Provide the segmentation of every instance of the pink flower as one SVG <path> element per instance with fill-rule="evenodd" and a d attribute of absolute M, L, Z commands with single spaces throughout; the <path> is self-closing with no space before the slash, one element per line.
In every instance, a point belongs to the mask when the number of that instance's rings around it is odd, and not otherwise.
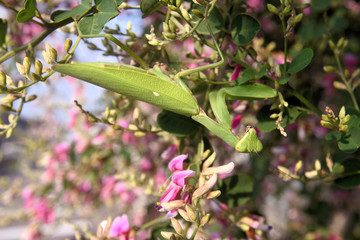
<path fill-rule="evenodd" d="M 112 224 L 109 231 L 109 237 L 113 238 L 116 237 L 120 237 L 119 240 L 126 240 L 127 238 L 127 234 L 129 233 L 130 229 L 129 223 L 127 215 L 124 214 L 120 217 L 116 217 L 112 223 Z"/>
<path fill-rule="evenodd" d="M 356 70 L 356 66 L 358 63 L 358 57 L 354 54 L 350 53 L 346 53 L 348 54 L 345 54 L 344 58 L 344 62 L 345 66 L 349 71 L 351 74 Z"/>
<path fill-rule="evenodd" d="M 241 65 L 239 64 L 238 63 L 235 67 L 235 68 L 232 75 L 231 76 L 230 82 L 231 81 L 233 81 L 239 77 L 239 74 L 241 69 Z"/>
<path fill-rule="evenodd" d="M 191 170 L 183 170 L 184 168 L 184 160 L 187 159 L 188 155 L 187 154 L 183 154 L 176 157 L 169 162 L 168 167 L 174 173 L 165 193 L 161 196 L 160 201 L 160 203 L 165 203 L 173 201 L 177 199 L 179 199 L 180 192 L 181 192 L 186 183 L 186 179 L 190 177 L 195 176 L 195 172 Z M 190 202 L 190 197 L 188 196 L 189 194 L 184 192 L 182 196 L 181 195 L 181 199 L 185 200 L 185 198 L 187 202 Z M 167 217 L 173 217 L 177 215 L 177 211 L 176 209 L 171 211 L 167 214 Z"/>
<path fill-rule="evenodd" d="M 170 145 L 161 155 L 161 157 L 164 161 L 168 161 L 174 157 L 178 149 L 178 146 L 175 144 Z"/>
<path fill-rule="evenodd" d="M 231 128 L 234 129 L 238 126 L 239 126 L 240 123 L 242 118 L 242 114 L 239 114 L 237 115 L 233 118 Z"/>
<path fill-rule="evenodd" d="M 57 153 L 57 157 L 60 162 L 63 162 L 67 160 L 68 156 L 68 152 L 70 148 L 70 146 L 67 142 L 63 142 L 59 144 L 54 147 L 54 151 L 56 155 Z"/>

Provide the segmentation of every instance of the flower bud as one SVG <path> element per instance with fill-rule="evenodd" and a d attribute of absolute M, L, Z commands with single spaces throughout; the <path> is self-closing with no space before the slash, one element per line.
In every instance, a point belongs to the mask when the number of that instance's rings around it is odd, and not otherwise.
<path fill-rule="evenodd" d="M 39 75 L 35 73 L 31 72 L 30 75 L 31 79 L 35 81 L 42 81 L 43 80 L 40 75 Z"/>
<path fill-rule="evenodd" d="M 38 97 L 35 95 L 31 95 L 25 99 L 25 102 L 29 102 L 34 100 Z"/>
<path fill-rule="evenodd" d="M 165 38 L 168 39 L 175 40 L 176 39 L 176 35 L 177 34 L 168 32 L 164 32 L 162 33 Z"/>
<path fill-rule="evenodd" d="M 320 121 L 321 126 L 322 126 L 329 129 L 333 129 L 334 127 L 332 123 L 327 122 L 323 120 Z"/>
<path fill-rule="evenodd" d="M 181 217 L 185 220 L 189 222 L 191 222 L 191 220 L 189 216 L 186 211 L 182 209 L 178 209 L 178 211 Z"/>
<path fill-rule="evenodd" d="M 174 22 L 170 19 L 169 22 L 169 27 L 171 32 L 174 33 L 176 32 L 176 26 Z"/>
<path fill-rule="evenodd" d="M 346 124 L 351 118 L 352 117 L 348 114 L 341 120 L 342 124 Z"/>
<path fill-rule="evenodd" d="M 184 206 L 186 204 L 184 200 L 173 200 L 175 201 L 160 203 L 161 207 L 163 207 L 166 211 L 170 211 L 176 209 L 177 209 Z"/>
<path fill-rule="evenodd" d="M 302 168 L 303 164 L 304 163 L 300 160 L 296 163 L 295 168 L 294 170 L 295 174 Z"/>
<path fill-rule="evenodd" d="M 284 10 L 282 12 L 284 16 L 288 16 L 289 15 L 291 10 L 291 6 L 289 5 L 287 6 L 286 6 Z"/>
<path fill-rule="evenodd" d="M 202 227 L 206 225 L 209 221 L 211 216 L 210 214 L 206 214 L 205 217 L 204 215 L 200 221 L 200 227 Z"/>
<path fill-rule="evenodd" d="M 186 206 L 185 204 L 185 209 L 187 214 L 189 217 L 191 221 L 195 222 L 197 218 L 197 217 L 193 209 L 187 204 Z"/>
<path fill-rule="evenodd" d="M 183 230 L 179 222 L 176 218 L 171 218 L 171 224 L 176 232 L 180 235 L 183 235 Z"/>
<path fill-rule="evenodd" d="M 16 65 L 18 72 L 22 75 L 26 75 L 26 72 L 24 66 L 17 62 L 16 61 Z"/>
<path fill-rule="evenodd" d="M 173 11 L 177 11 L 178 9 L 176 6 L 172 5 L 168 5 L 168 8 Z"/>
<path fill-rule="evenodd" d="M 216 152 L 212 153 L 204 162 L 202 167 L 204 168 L 202 169 L 205 169 L 212 165 L 215 160 L 216 156 Z"/>
<path fill-rule="evenodd" d="M 66 53 L 68 53 L 72 45 L 72 40 L 68 38 L 65 40 L 64 47 L 64 49 Z"/>
<path fill-rule="evenodd" d="M 340 126 L 339 127 L 339 131 L 346 132 L 349 130 L 349 126 L 347 125 L 342 125 Z"/>
<path fill-rule="evenodd" d="M 185 8 L 181 6 L 180 8 L 181 14 L 184 18 L 185 20 L 190 21 L 192 20 L 191 17 L 188 12 Z"/>
<path fill-rule="evenodd" d="M 216 167 L 210 167 L 203 170 L 202 173 L 203 175 L 220 174 L 224 174 L 231 173 L 235 166 L 233 162 L 228 163 L 228 164 Z"/>
<path fill-rule="evenodd" d="M 323 68 L 326 73 L 336 72 L 336 68 L 332 66 L 324 66 Z"/>
<path fill-rule="evenodd" d="M 180 6 L 182 2 L 182 0 L 176 0 L 176 6 L 179 7 L 180 7 Z"/>
<path fill-rule="evenodd" d="M 315 163 L 315 170 L 317 170 L 317 171 L 321 170 L 321 164 L 319 160 L 316 160 Z"/>
<path fill-rule="evenodd" d="M 303 13 L 299 13 L 301 14 L 296 15 L 294 19 L 293 20 L 292 24 L 294 24 L 294 25 L 298 23 L 302 20 L 303 16 Z"/>
<path fill-rule="evenodd" d="M 346 113 L 345 106 L 342 106 L 339 112 L 339 116 L 338 114 L 340 120 L 341 120 L 345 117 Z"/>
<path fill-rule="evenodd" d="M 335 81 L 334 80 L 333 85 L 336 89 L 342 90 L 346 90 L 346 87 L 344 83 L 337 81 Z"/>
<path fill-rule="evenodd" d="M 36 60 L 35 63 L 35 67 L 34 69 L 36 74 L 40 75 L 42 74 L 43 66 L 41 62 L 42 61 Z"/>
<path fill-rule="evenodd" d="M 30 61 L 29 57 L 25 57 L 23 61 L 23 66 L 26 73 L 26 74 L 29 73 L 31 65 L 31 61 Z"/>
<path fill-rule="evenodd" d="M 51 59 L 49 53 L 46 51 L 42 51 L 43 57 L 46 63 L 51 64 Z"/>
<path fill-rule="evenodd" d="M 215 190 L 217 191 L 213 191 L 207 194 L 206 199 L 211 199 L 216 198 L 221 195 L 221 191 L 219 190 Z"/>
<path fill-rule="evenodd" d="M 200 10 L 196 9 L 192 9 L 192 13 L 199 18 L 204 18 L 204 16 L 202 12 Z"/>
<path fill-rule="evenodd" d="M 332 51 L 333 49 L 333 52 L 336 48 L 336 47 L 333 41 L 331 40 L 329 40 L 328 43 Z"/>
<path fill-rule="evenodd" d="M 194 199 L 198 198 L 202 196 L 211 190 L 215 185 L 217 181 L 217 174 L 213 174 L 207 182 L 199 187 L 199 188 L 194 191 L 193 195 L 193 199 Z"/>
<path fill-rule="evenodd" d="M 165 22 L 163 22 L 163 31 L 165 32 L 169 32 L 170 28 L 169 30 L 169 25 Z M 150 40 L 152 39 L 147 39 Z M 146 35 L 148 35 L 147 33 Z"/>
<path fill-rule="evenodd" d="M 0 84 L 1 86 L 5 86 L 6 84 L 6 74 L 2 71 L 0 71 Z"/>
<path fill-rule="evenodd" d="M 345 40 L 344 37 L 341 37 L 338 41 L 336 45 L 337 48 L 341 49 L 344 45 Z"/>
<path fill-rule="evenodd" d="M 267 8 L 270 12 L 274 14 L 278 14 L 279 13 L 277 8 L 273 5 L 271 4 L 267 4 Z"/>
<path fill-rule="evenodd" d="M 163 231 L 159 233 L 162 234 L 160 235 L 166 239 L 176 239 L 177 234 L 173 232 L 169 232 Z"/>
<path fill-rule="evenodd" d="M 306 177 L 310 179 L 314 178 L 318 176 L 318 171 L 314 170 L 310 171 L 308 171 L 304 173 L 305 177 Z"/>

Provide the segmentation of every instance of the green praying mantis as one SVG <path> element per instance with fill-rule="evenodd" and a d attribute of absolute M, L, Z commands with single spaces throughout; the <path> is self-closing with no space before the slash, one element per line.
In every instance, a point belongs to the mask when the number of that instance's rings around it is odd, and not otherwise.
<path fill-rule="evenodd" d="M 212 91 L 209 96 L 210 104 L 213 112 L 216 118 L 217 122 L 207 116 L 205 112 L 199 106 L 191 91 L 181 79 L 181 77 L 195 72 L 199 72 L 206 69 L 219 67 L 225 63 L 222 53 L 205 18 L 206 23 L 217 50 L 221 58 L 219 62 L 180 72 L 171 78 L 161 72 L 159 68 L 147 70 L 133 66 L 114 63 L 102 62 L 59 64 L 52 66 L 52 69 L 63 74 L 71 76 L 134 99 L 146 102 L 172 112 L 190 117 L 195 121 L 203 125 L 215 135 L 219 137 L 232 147 L 241 152 L 260 152 L 263 147 L 257 136 L 255 129 L 249 128 L 245 134 L 241 139 L 233 134 L 231 130 L 231 119 L 225 100 L 250 99 L 257 99 L 272 98 L 277 96 L 277 91 L 269 86 L 257 83 L 228 87 L 224 87 L 219 90 Z M 119 41 L 110 35 L 88 36 L 89 37 L 106 37 L 119 45 Z"/>

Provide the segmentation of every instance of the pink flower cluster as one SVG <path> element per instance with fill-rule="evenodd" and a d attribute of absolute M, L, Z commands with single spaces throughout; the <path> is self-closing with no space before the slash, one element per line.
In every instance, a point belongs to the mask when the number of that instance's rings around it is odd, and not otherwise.
<path fill-rule="evenodd" d="M 55 221 L 55 213 L 54 208 L 50 206 L 47 199 L 39 197 L 33 195 L 32 191 L 28 188 L 25 188 L 22 193 L 22 197 L 24 200 L 24 209 L 33 213 L 34 215 L 34 219 L 39 222 L 47 224 Z"/>

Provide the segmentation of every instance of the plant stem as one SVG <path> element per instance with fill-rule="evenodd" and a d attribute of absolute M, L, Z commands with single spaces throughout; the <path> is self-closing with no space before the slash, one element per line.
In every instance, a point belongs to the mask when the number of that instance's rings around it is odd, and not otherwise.
<path fill-rule="evenodd" d="M 2 63 L 8 59 L 14 56 L 20 52 L 26 50 L 29 46 L 34 47 L 36 46 L 44 39 L 56 29 L 68 24 L 69 23 L 73 21 L 70 19 L 66 19 L 62 21 L 61 22 L 49 25 L 49 27 L 42 33 L 36 38 L 26 44 L 23 45 L 13 50 L 8 52 L 2 56 L 0 58 L 0 63 Z"/>
<path fill-rule="evenodd" d="M 288 86 L 288 91 L 290 92 L 299 100 L 307 107 L 317 114 L 317 115 L 321 116 L 322 112 L 322 111 L 315 106 L 303 96 L 294 89 L 292 87 Z"/>
<path fill-rule="evenodd" d="M 337 50 L 334 50 L 334 54 L 339 71 L 339 74 L 342 80 L 346 87 L 346 89 L 348 92 L 352 100 L 354 106 L 359 112 L 359 106 L 356 99 L 354 92 L 351 86 L 348 82 L 344 74 L 344 72 L 338 55 L 335 51 Z"/>
<path fill-rule="evenodd" d="M 151 226 L 156 224 L 162 222 L 167 219 L 165 215 L 161 216 L 144 224 L 139 228 L 141 229 L 145 229 L 151 227 Z"/>

